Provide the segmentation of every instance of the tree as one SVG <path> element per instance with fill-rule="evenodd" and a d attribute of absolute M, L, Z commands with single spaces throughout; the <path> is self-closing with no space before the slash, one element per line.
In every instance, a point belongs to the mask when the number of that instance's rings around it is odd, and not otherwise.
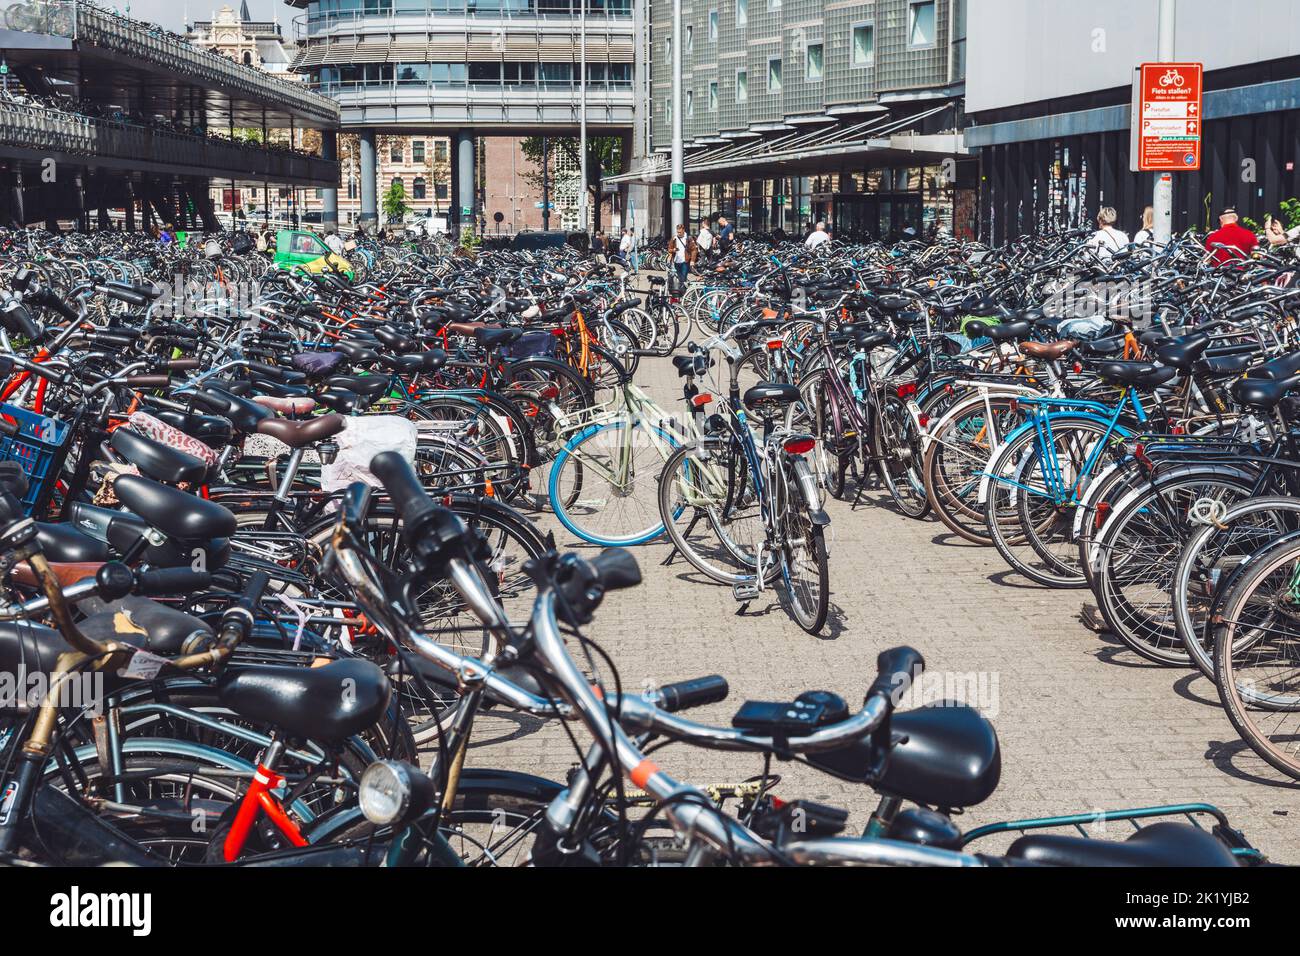
<path fill-rule="evenodd" d="M 592 210 L 592 225 L 594 230 L 599 231 L 601 227 L 601 179 L 604 174 L 612 175 L 622 170 L 622 137 L 587 137 L 587 181 L 588 205 Z M 538 189 L 542 184 L 543 137 L 526 137 L 522 143 L 522 152 L 533 163 L 535 170 L 525 174 L 525 178 Z M 547 148 L 553 164 L 557 149 L 569 158 L 573 165 L 580 167 L 580 140 L 576 137 L 547 137 Z"/>
<path fill-rule="evenodd" d="M 406 192 L 402 181 L 398 179 L 393 181 L 384 194 L 382 204 L 384 214 L 388 223 L 400 222 L 405 216 L 409 208 L 406 201 Z"/>

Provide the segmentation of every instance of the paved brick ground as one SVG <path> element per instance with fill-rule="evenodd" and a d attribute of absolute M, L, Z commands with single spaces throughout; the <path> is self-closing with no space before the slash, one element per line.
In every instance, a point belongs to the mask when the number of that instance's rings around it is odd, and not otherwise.
<path fill-rule="evenodd" d="M 1183 802 L 1215 803 L 1260 847 L 1278 862 L 1300 863 L 1300 786 L 1274 772 L 1240 741 L 1218 704 L 1213 685 L 1192 672 L 1155 667 L 1083 626 L 1079 615 L 1090 591 L 1049 591 L 1011 577 L 995 551 L 954 541 L 937 522 L 907 519 L 888 508 L 884 494 L 870 490 L 856 510 L 832 500 L 830 546 L 832 619 L 821 639 L 804 634 L 776 605 L 759 600 L 743 615 L 728 589 L 701 582 L 683 563 L 663 568 L 664 544 L 637 549 L 646 582 L 636 590 L 611 595 L 588 633 L 611 653 L 627 687 L 716 673 L 729 678 L 731 700 L 692 714 L 724 725 L 744 699 L 788 700 L 807 689 L 833 689 L 855 705 L 873 676 L 876 654 L 888 646 L 907 642 L 923 652 L 934 675 L 976 673 L 985 681 L 982 708 L 997 728 L 1003 750 L 1002 782 L 995 796 L 966 815 L 964 828 L 1007 819 Z M 571 746 L 558 728 L 511 716 L 484 719 L 473 761 L 560 778 L 573 759 Z M 671 772 L 696 784 L 737 781 L 761 770 L 759 758 L 676 746 L 656 758 Z M 789 764 L 777 793 L 832 803 L 850 809 L 852 825 L 864 824 L 875 802 L 871 792 Z M 671 368 L 660 361 L 637 375 L 663 403 L 677 391 Z M 1109 833 L 1122 838 L 1129 824 L 1112 824 Z M 560 543 L 574 542 L 555 522 Z"/>

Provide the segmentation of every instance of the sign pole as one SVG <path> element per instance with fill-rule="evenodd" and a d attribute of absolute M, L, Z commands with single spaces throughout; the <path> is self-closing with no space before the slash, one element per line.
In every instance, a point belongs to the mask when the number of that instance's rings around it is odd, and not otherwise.
<path fill-rule="evenodd" d="M 1153 228 L 1155 242 L 1162 247 L 1169 242 L 1172 234 L 1172 203 L 1173 181 L 1170 172 L 1156 173 L 1153 200 L 1154 221 Z M 1158 13 L 1158 37 L 1157 60 L 1163 62 L 1175 61 L 1175 0 L 1159 0 Z"/>
<path fill-rule="evenodd" d="M 672 111 L 671 124 L 671 184 L 684 184 L 684 173 L 682 63 L 682 0 L 672 0 L 672 27 L 671 52 L 672 82 L 670 103 Z M 684 192 L 680 199 L 676 194 L 679 190 L 673 188 L 670 195 L 672 235 L 676 234 L 677 226 L 686 224 L 686 217 Z"/>

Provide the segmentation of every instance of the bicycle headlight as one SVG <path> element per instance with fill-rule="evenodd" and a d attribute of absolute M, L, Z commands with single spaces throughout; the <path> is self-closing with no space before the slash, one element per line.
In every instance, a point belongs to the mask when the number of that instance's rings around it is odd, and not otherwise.
<path fill-rule="evenodd" d="M 362 775 L 359 786 L 359 803 L 361 811 L 368 821 L 380 826 L 398 825 L 423 813 L 431 801 L 433 790 L 433 782 L 413 766 L 400 761 L 380 760 L 370 765 Z"/>

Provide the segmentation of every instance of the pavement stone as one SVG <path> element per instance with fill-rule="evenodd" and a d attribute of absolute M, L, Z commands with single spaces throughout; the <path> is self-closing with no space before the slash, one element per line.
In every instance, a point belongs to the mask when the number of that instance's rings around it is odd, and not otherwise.
<path fill-rule="evenodd" d="M 786 701 L 809 689 L 833 690 L 855 705 L 874 676 L 876 654 L 891 645 L 912 644 L 926 656 L 929 680 L 973 673 L 985 683 L 981 708 L 997 728 L 1003 752 L 1001 785 L 993 796 L 958 821 L 964 829 L 1002 820 L 1186 802 L 1213 802 L 1273 861 L 1300 864 L 1300 784 L 1273 771 L 1240 740 L 1218 704 L 1214 687 L 1198 674 L 1152 665 L 1080 622 L 1090 591 L 1044 589 L 1011 576 L 995 550 L 953 540 L 935 520 L 915 521 L 892 510 L 883 491 L 868 490 L 857 507 L 829 500 L 832 613 L 821 638 L 802 632 L 774 602 L 761 597 L 743 613 L 728 588 L 707 584 L 683 562 L 663 566 L 670 547 L 659 542 L 635 549 L 645 578 L 642 587 L 610 595 L 586 633 L 612 655 L 625 687 L 637 688 L 715 673 L 725 675 L 731 686 L 730 700 L 691 712 L 693 718 L 725 725 L 745 699 Z M 577 758 L 559 726 L 516 716 L 482 717 L 470 762 L 561 778 Z M 867 787 L 839 781 L 797 764 L 777 764 L 779 796 L 829 802 L 850 810 L 850 828 L 863 827 L 877 799 Z M 761 772 L 761 758 L 675 745 L 658 752 L 656 759 L 668 772 L 697 785 L 738 781 Z M 636 378 L 668 409 L 681 395 L 667 360 L 646 360 Z M 556 521 L 542 517 L 563 548 L 578 544 Z M 1130 824 L 1110 823 L 1104 832 L 1122 839 Z"/>

